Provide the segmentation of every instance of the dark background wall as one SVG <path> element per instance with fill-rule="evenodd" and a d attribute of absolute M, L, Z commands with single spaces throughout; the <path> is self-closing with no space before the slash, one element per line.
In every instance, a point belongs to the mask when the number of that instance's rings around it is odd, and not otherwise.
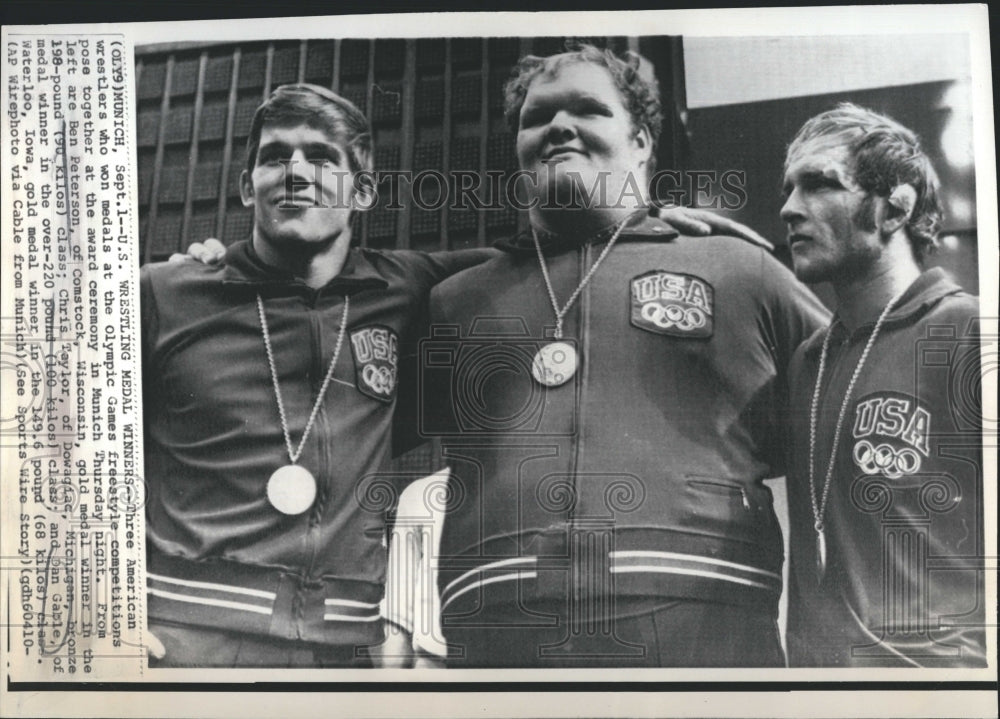
<path fill-rule="evenodd" d="M 734 168 L 746 173 L 746 203 L 742 208 L 724 213 L 753 227 L 777 243 L 783 243 L 786 230 L 778 215 L 782 204 L 780 193 L 786 147 L 796 132 L 807 119 L 844 101 L 849 101 L 889 115 L 918 134 L 941 179 L 945 209 L 941 248 L 931 263 L 946 267 L 967 290 L 978 294 L 979 280 L 978 275 L 974 169 L 971 165 L 959 164 L 945 152 L 944 143 L 950 122 L 964 122 L 944 100 L 955 85 L 955 81 L 942 81 L 702 108 L 689 111 L 690 168 L 721 172 Z M 826 299 L 829 291 L 822 286 L 814 288 Z"/>

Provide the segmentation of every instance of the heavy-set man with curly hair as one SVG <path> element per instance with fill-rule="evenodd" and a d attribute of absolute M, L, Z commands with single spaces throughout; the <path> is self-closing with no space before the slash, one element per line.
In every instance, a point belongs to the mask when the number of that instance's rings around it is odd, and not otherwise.
<path fill-rule="evenodd" d="M 837 299 L 836 317 L 797 351 L 791 369 L 793 458 L 790 464 L 791 561 L 788 640 L 789 661 L 794 666 L 908 666 L 985 667 L 983 572 L 981 394 L 977 299 L 963 292 L 940 268 L 924 270 L 926 258 L 935 249 L 941 216 L 937 175 L 915 135 L 896 121 L 846 103 L 807 121 L 790 145 L 785 164 L 783 220 L 787 223 L 795 273 L 802 281 L 831 283 Z"/>
<path fill-rule="evenodd" d="M 441 437 L 444 461 L 452 468 L 452 492 L 441 545 L 439 584 L 450 667 L 695 666 L 783 666 L 784 660 L 776 622 L 783 556 L 780 531 L 764 479 L 783 474 L 786 369 L 796 346 L 823 323 L 827 315 L 812 295 L 763 249 L 729 237 L 684 237 L 648 214 L 648 183 L 653 169 L 661 116 L 657 85 L 640 57 L 584 48 L 547 58 L 524 57 L 507 89 L 507 106 L 521 171 L 529 181 L 531 231 L 501 244 L 502 256 L 449 278 L 431 293 L 433 336 L 424 346 L 423 395 L 432 402 L 422 429 Z"/>

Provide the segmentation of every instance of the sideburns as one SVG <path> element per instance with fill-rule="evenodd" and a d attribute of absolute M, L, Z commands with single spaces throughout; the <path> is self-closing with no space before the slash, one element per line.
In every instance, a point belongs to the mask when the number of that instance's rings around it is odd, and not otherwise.
<path fill-rule="evenodd" d="M 865 197 L 855 213 L 853 220 L 856 225 L 866 232 L 873 232 L 877 230 L 876 215 L 876 198 L 874 194 L 868 193 Z"/>

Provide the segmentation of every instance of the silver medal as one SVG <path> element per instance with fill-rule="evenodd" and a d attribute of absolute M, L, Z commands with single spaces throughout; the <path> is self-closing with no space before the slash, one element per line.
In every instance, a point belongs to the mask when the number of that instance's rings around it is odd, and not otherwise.
<path fill-rule="evenodd" d="M 610 252 L 621 233 L 630 220 L 627 216 L 617 226 L 603 250 L 587 271 L 563 307 L 560 310 L 537 233 L 532 227 L 532 233 L 541 271 L 556 320 L 554 337 L 558 340 L 541 348 L 535 355 L 532 366 L 532 373 L 535 380 L 544 386 L 553 387 L 566 383 L 576 372 L 578 365 L 578 358 L 575 348 L 569 343 L 558 341 L 562 336 L 563 321 L 567 313 L 595 274 L 600 265 Z"/>
<path fill-rule="evenodd" d="M 312 506 L 317 494 L 317 486 L 315 478 L 308 470 L 298 465 L 286 465 L 273 472 L 267 484 L 267 497 L 272 506 L 279 511 L 288 515 L 297 515 L 306 511 Z"/>
<path fill-rule="evenodd" d="M 571 344 L 564 342 L 553 342 L 540 348 L 536 354 L 532 366 L 532 373 L 535 380 L 545 386 L 552 387 L 561 385 L 568 381 L 574 374 L 578 365 L 576 350 Z"/>

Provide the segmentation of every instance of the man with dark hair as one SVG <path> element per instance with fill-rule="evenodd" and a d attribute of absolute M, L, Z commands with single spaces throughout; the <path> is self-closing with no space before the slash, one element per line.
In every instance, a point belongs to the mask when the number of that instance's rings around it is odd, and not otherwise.
<path fill-rule="evenodd" d="M 790 465 L 791 565 L 788 638 L 789 659 L 792 666 L 985 666 L 980 373 L 977 299 L 963 292 L 941 269 L 924 269 L 925 258 L 935 249 L 941 216 L 937 177 L 916 136 L 897 122 L 855 105 L 845 104 L 808 120 L 790 145 L 785 164 L 783 220 L 787 223 L 795 275 L 808 282 L 830 281 L 837 299 L 836 317 L 797 350 L 791 370 L 793 458 Z"/>
<path fill-rule="evenodd" d="M 253 238 L 229 247 L 224 265 L 165 263 L 142 267 L 142 291 L 148 563 L 148 609 L 151 632 L 166 648 L 158 666 L 367 666 L 372 662 L 366 649 L 383 641 L 381 609 L 385 578 L 384 515 L 392 504 L 365 488 L 389 456 L 400 359 L 431 286 L 450 273 L 490 255 L 486 250 L 455 253 L 381 252 L 351 248 L 353 211 L 370 204 L 365 174 L 371 171 L 371 134 L 366 117 L 349 102 L 320 86 L 294 85 L 277 88 L 254 116 L 240 188 L 244 205 L 254 211 Z"/>
<path fill-rule="evenodd" d="M 547 58 L 524 58 L 506 92 L 520 167 L 529 182 L 531 232 L 501 244 L 503 255 L 449 278 L 432 291 L 433 337 L 424 345 L 423 390 L 429 404 L 422 429 L 441 437 L 444 461 L 452 468 L 452 495 L 443 529 L 439 584 L 451 667 L 679 666 L 783 666 L 776 620 L 783 556 L 781 535 L 764 479 L 782 474 L 786 368 L 795 348 L 827 318 L 816 299 L 763 249 L 728 237 L 687 238 L 649 215 L 647 190 L 661 118 L 656 83 L 639 57 L 585 48 Z"/>

